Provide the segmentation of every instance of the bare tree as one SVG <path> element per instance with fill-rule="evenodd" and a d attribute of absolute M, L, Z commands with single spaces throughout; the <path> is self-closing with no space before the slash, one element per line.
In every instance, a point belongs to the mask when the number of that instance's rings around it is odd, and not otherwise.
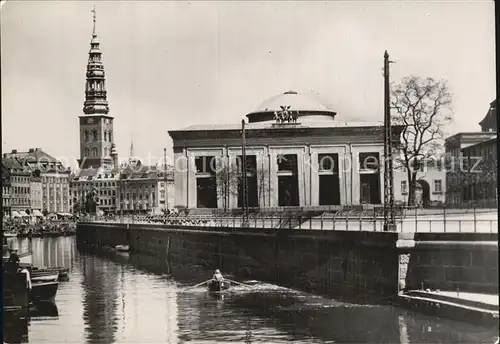
<path fill-rule="evenodd" d="M 413 205 L 415 192 L 417 174 L 423 163 L 434 157 L 443 144 L 443 128 L 452 121 L 452 97 L 449 91 L 446 81 L 436 81 L 431 78 L 422 78 L 414 76 L 404 77 L 399 84 L 393 86 L 391 94 L 392 120 L 392 125 L 402 125 L 403 129 L 398 147 L 401 153 L 401 165 L 406 169 L 409 188 L 408 201 L 409 205 Z"/>
<path fill-rule="evenodd" d="M 238 194 L 239 174 L 231 168 L 227 161 L 219 161 L 217 164 L 217 196 L 222 202 L 223 207 L 225 212 L 229 208 L 230 200 L 231 196 L 237 196 Z"/>
<path fill-rule="evenodd" d="M 258 188 L 258 192 L 259 206 L 261 208 L 263 208 L 263 204 L 265 203 L 265 197 L 270 195 L 272 191 L 272 187 L 269 178 L 269 172 L 268 170 L 260 169 L 256 169 L 258 170 L 254 171 L 256 176 Z"/>

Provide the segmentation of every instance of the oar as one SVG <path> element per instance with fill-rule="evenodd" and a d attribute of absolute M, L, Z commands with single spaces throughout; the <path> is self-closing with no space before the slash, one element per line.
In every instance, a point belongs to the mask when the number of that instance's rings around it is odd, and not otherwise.
<path fill-rule="evenodd" d="M 229 281 L 238 285 L 241 285 L 247 287 L 253 287 L 250 285 L 238 282 L 233 280 L 227 279 Z"/>
<path fill-rule="evenodd" d="M 195 288 L 204 284 L 208 283 L 208 282 L 212 280 L 207 280 L 203 282 L 193 286 L 186 288 L 185 291 L 190 289 Z"/>

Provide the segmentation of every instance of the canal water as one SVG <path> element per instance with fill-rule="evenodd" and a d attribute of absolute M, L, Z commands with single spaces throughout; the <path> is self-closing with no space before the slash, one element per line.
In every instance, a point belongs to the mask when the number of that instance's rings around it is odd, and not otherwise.
<path fill-rule="evenodd" d="M 25 320 L 13 320 L 4 322 L 4 343 L 243 343 L 418 343 L 494 343 L 497 331 L 459 322 L 427 316 L 388 306 L 361 305 L 344 303 L 263 283 L 256 284 L 252 287 L 238 287 L 223 297 L 214 297 L 201 288 L 186 289 L 209 278 L 212 272 L 200 266 L 181 266 L 140 255 L 109 253 L 91 254 L 78 251 L 74 237 L 57 238 L 9 239 L 9 246 L 33 252 L 34 265 L 42 267 L 70 267 L 70 279 L 66 282 L 60 282 L 55 306 L 38 310 Z"/>

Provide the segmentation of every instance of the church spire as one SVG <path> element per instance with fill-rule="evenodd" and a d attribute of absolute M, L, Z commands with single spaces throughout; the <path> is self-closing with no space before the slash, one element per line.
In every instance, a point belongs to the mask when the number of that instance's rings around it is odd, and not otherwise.
<path fill-rule="evenodd" d="M 105 80 L 105 74 L 104 67 L 101 61 L 101 53 L 99 47 L 100 43 L 99 43 L 96 31 L 96 12 L 95 5 L 92 9 L 93 19 L 93 28 L 92 39 L 90 43 L 90 48 L 87 68 L 86 79 L 85 99 L 83 111 L 86 115 L 107 115 L 109 111 L 109 108 L 106 95 Z"/>

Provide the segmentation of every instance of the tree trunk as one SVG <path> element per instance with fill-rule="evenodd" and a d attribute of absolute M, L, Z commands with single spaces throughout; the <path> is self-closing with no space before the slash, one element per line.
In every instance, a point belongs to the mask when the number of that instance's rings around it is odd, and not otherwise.
<path fill-rule="evenodd" d="M 416 185 L 416 180 L 417 172 L 415 171 L 411 172 L 408 172 L 409 176 L 409 186 L 408 201 L 408 205 L 410 206 L 414 206 L 416 202 L 414 201 L 416 201 L 415 197 L 416 197 L 415 193 Z"/>

